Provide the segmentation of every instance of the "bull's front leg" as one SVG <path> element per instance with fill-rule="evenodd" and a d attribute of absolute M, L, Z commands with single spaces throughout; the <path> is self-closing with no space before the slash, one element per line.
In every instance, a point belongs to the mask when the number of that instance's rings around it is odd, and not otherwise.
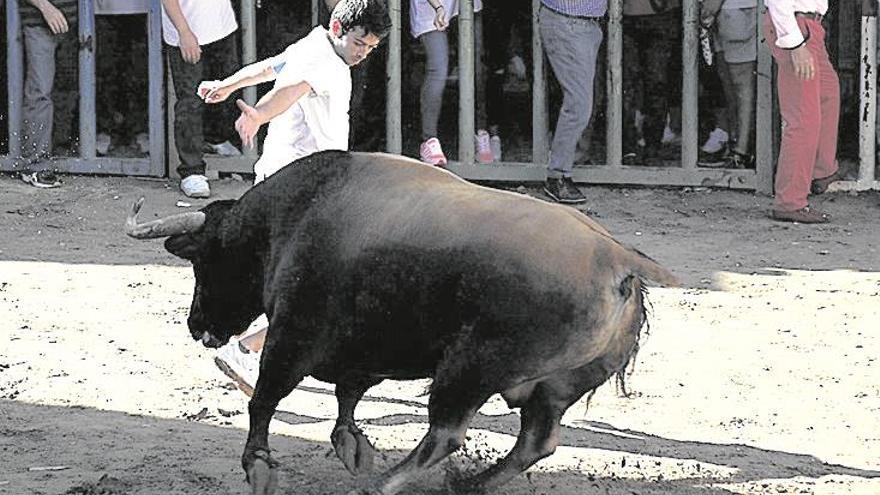
<path fill-rule="evenodd" d="M 356 406 L 368 389 L 382 381 L 366 378 L 359 378 L 355 379 L 344 379 L 337 382 L 335 393 L 338 403 L 338 417 L 331 438 L 336 454 L 349 472 L 356 476 L 360 474 L 369 473 L 372 469 L 375 449 L 354 421 L 354 411 Z"/>

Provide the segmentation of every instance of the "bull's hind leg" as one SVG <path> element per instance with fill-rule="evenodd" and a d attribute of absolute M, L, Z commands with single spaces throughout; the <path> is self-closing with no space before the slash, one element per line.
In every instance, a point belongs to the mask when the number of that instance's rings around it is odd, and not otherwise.
<path fill-rule="evenodd" d="M 459 487 L 461 491 L 483 492 L 492 490 L 507 482 L 540 460 L 552 454 L 558 445 L 561 418 L 565 411 L 581 397 L 606 381 L 611 374 L 601 363 L 593 362 L 581 368 L 554 376 L 535 385 L 530 395 L 519 403 L 508 399 L 511 407 L 521 406 L 521 429 L 516 443 L 507 456 L 485 471 L 466 481 Z"/>
<path fill-rule="evenodd" d="M 336 454 L 343 463 L 348 471 L 355 475 L 371 472 L 375 449 L 354 421 L 354 411 L 357 404 L 369 388 L 379 383 L 381 380 L 363 379 L 343 379 L 337 383 L 335 393 L 338 403 L 338 417 L 331 438 Z"/>
<path fill-rule="evenodd" d="M 374 495 L 394 495 L 409 482 L 445 458 L 464 444 L 467 427 L 474 414 L 491 394 L 488 390 L 483 390 L 477 378 L 478 374 L 463 372 L 454 381 L 444 380 L 439 373 L 435 378 L 429 402 L 429 430 L 415 449 L 400 463 L 377 478 L 370 481 L 368 485 L 352 493 Z"/>

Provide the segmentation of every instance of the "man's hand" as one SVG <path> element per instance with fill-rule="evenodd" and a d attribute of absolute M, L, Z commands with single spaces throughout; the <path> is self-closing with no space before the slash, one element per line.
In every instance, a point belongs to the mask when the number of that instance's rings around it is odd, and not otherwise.
<path fill-rule="evenodd" d="M 815 75 L 815 68 L 814 59 L 806 44 L 805 44 L 797 48 L 791 50 L 791 58 L 796 76 L 800 79 L 805 80 L 812 80 Z"/>
<path fill-rule="evenodd" d="M 49 28 L 53 34 L 60 34 L 68 32 L 69 28 L 69 25 L 63 13 L 57 8 L 49 2 L 46 2 L 40 9 L 43 17 Z"/>
<path fill-rule="evenodd" d="M 435 11 L 434 26 L 439 31 L 444 31 L 448 27 L 448 23 L 445 16 L 445 8 L 441 3 Z"/>
<path fill-rule="evenodd" d="M 184 61 L 191 64 L 195 64 L 199 62 L 201 57 L 201 49 L 198 40 L 192 31 L 186 31 L 184 32 L 179 32 L 179 47 Z"/>
<path fill-rule="evenodd" d="M 200 98 L 207 103 L 219 103 L 226 100 L 231 95 L 234 90 L 231 86 L 223 86 L 222 82 L 214 80 L 215 81 L 204 81 L 198 86 L 197 93 Z"/>
<path fill-rule="evenodd" d="M 253 147 L 255 143 L 254 139 L 260 127 L 264 123 L 260 112 L 255 108 L 250 106 L 239 98 L 235 103 L 242 112 L 235 124 L 235 128 L 239 135 L 244 146 Z"/>

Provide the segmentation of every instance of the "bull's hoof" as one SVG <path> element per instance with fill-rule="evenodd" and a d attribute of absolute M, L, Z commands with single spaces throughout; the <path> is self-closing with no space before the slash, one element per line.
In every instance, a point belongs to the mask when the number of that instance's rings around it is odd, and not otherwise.
<path fill-rule="evenodd" d="M 251 487 L 251 495 L 272 495 L 277 487 L 277 467 L 279 463 L 273 459 L 266 450 L 245 451 L 242 461 L 246 474 L 246 478 Z"/>
<path fill-rule="evenodd" d="M 347 425 L 343 424 L 336 427 L 331 435 L 331 441 L 333 445 L 337 456 L 343 463 L 348 471 L 356 476 L 361 474 L 368 473 L 372 470 L 375 449 L 361 430 L 354 425 Z"/>

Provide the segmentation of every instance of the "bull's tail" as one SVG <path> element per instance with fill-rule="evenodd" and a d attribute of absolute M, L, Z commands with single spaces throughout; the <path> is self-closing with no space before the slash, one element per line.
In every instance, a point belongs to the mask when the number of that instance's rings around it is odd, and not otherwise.
<path fill-rule="evenodd" d="M 668 270 L 652 259 L 643 253 L 633 248 L 628 248 L 630 256 L 630 261 L 634 267 L 633 272 L 641 278 L 646 281 L 652 282 L 662 287 L 678 287 L 680 284 L 679 280 Z"/>

